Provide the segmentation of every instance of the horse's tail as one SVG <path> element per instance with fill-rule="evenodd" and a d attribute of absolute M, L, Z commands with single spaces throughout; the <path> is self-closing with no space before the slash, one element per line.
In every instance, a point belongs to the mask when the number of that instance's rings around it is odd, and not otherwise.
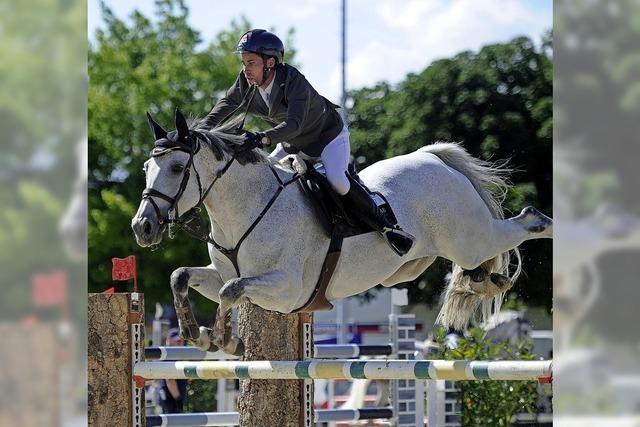
<path fill-rule="evenodd" d="M 471 156 L 461 145 L 453 143 L 437 143 L 423 147 L 417 151 L 427 152 L 435 155 L 447 165 L 467 177 L 484 202 L 494 218 L 499 219 L 504 219 L 502 203 L 508 191 L 507 177 L 512 171 L 506 167 L 506 162 L 500 163 L 492 163 Z M 505 292 L 500 292 L 496 294 L 481 294 L 471 289 L 469 276 L 463 275 L 464 270 L 454 263 L 451 278 L 446 288 L 444 302 L 436 320 L 437 323 L 459 330 L 465 330 L 477 309 L 481 305 L 482 318 L 485 322 L 495 313 L 499 312 Z M 490 281 L 489 273 L 498 273 L 508 277 L 514 283 L 521 271 L 521 259 L 519 251 L 515 248 L 484 262 L 481 266 L 488 272 L 486 281 Z M 510 274 L 510 262 L 512 253 L 516 260 L 514 271 Z"/>

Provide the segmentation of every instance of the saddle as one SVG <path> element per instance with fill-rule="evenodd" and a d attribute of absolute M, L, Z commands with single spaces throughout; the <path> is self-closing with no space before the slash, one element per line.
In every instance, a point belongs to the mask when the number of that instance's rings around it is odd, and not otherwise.
<path fill-rule="evenodd" d="M 298 182 L 303 192 L 312 202 L 316 210 L 318 217 L 328 236 L 339 236 L 343 238 L 361 235 L 375 230 L 360 219 L 358 212 L 349 209 L 343 202 L 343 198 L 333 190 L 324 174 L 324 167 L 320 164 L 315 167 L 310 162 L 305 160 L 307 171 Z M 352 161 L 348 167 L 347 173 L 351 179 L 357 182 L 364 187 L 392 225 L 397 225 L 397 219 L 390 205 L 384 195 L 379 192 L 373 192 L 364 184 L 358 175 L 355 165 Z"/>
<path fill-rule="evenodd" d="M 317 167 L 305 160 L 306 171 L 302 173 L 298 182 L 303 193 L 307 196 L 314 206 L 320 223 L 331 240 L 318 280 L 310 298 L 303 306 L 293 312 L 307 312 L 331 310 L 333 306 L 326 298 L 326 290 L 335 270 L 339 259 L 344 238 L 376 231 L 360 219 L 358 213 L 350 210 L 344 204 L 341 197 L 332 189 L 324 173 L 324 169 L 321 165 Z M 371 192 L 359 178 L 355 166 L 352 162 L 348 168 L 349 179 L 355 180 L 367 190 L 391 224 L 397 225 L 397 219 L 385 197 L 378 192 Z"/>

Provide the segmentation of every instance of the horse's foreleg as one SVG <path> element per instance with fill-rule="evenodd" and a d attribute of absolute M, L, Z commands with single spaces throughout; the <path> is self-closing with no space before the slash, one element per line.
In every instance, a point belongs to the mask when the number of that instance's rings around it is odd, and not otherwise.
<path fill-rule="evenodd" d="M 211 343 L 210 336 L 210 328 L 199 327 L 192 310 L 188 296 L 189 287 L 193 287 L 206 297 L 216 302 L 219 302 L 219 292 L 222 287 L 223 283 L 219 274 L 212 265 L 206 267 L 181 267 L 174 271 L 171 276 L 171 286 L 174 297 L 174 304 L 178 321 L 181 336 L 185 339 L 192 341 L 202 350 L 215 351 L 218 349 Z"/>
<path fill-rule="evenodd" d="M 246 302 L 251 302 L 265 309 L 287 313 L 295 309 L 299 295 L 292 289 L 288 274 L 277 272 L 271 272 L 267 274 L 248 278 L 232 279 L 223 286 L 219 294 L 220 300 L 213 331 L 214 343 L 229 354 L 240 355 L 244 352 L 244 346 L 241 340 L 231 332 L 231 315 L 232 309 Z"/>

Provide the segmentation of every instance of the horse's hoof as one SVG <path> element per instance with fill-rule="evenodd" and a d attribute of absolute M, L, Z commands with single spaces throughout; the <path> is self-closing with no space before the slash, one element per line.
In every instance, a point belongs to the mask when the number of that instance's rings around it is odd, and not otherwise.
<path fill-rule="evenodd" d="M 205 351 L 211 352 L 215 352 L 219 351 L 219 347 L 212 342 L 211 342 L 208 349 Z"/>
<path fill-rule="evenodd" d="M 471 281 L 478 283 L 484 282 L 487 276 L 487 273 L 485 269 L 481 266 L 478 267 L 472 270 L 464 270 L 463 272 L 463 276 L 467 276 L 470 277 Z"/>
<path fill-rule="evenodd" d="M 493 296 L 499 289 L 492 283 L 488 283 L 484 281 L 478 282 L 470 281 L 469 286 L 472 292 L 477 295 L 481 295 L 487 297 Z"/>
<path fill-rule="evenodd" d="M 238 337 L 232 337 L 227 345 L 224 349 L 225 353 L 240 357 L 244 355 L 245 347 L 242 340 Z"/>
<path fill-rule="evenodd" d="M 553 220 L 549 217 L 545 215 L 535 208 L 531 206 L 527 206 L 522 210 L 520 215 L 523 219 L 527 230 L 532 233 L 541 233 L 548 229 L 553 224 Z"/>
<path fill-rule="evenodd" d="M 224 341 L 220 335 L 214 335 L 213 341 L 212 341 L 214 345 L 215 345 L 221 349 L 224 349 Z"/>
<path fill-rule="evenodd" d="M 501 290 L 501 292 L 503 292 L 511 288 L 513 284 L 510 278 L 502 274 L 496 273 L 492 273 L 491 272 L 490 277 L 491 282 L 498 286 Z"/>
<path fill-rule="evenodd" d="M 196 340 L 192 340 L 197 348 L 202 351 L 210 351 L 209 349 L 214 345 L 211 340 L 209 333 L 210 329 L 205 327 L 201 326 L 199 330 L 199 336 Z"/>

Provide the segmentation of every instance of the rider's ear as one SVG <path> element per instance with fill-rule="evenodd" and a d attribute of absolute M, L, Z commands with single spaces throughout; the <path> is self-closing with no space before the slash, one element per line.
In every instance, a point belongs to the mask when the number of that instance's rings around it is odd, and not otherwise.
<path fill-rule="evenodd" d="M 148 111 L 147 113 L 146 113 L 149 125 L 151 128 L 154 135 L 154 137 L 156 141 L 167 137 L 167 132 L 157 123 L 154 120 L 149 113 Z"/>
<path fill-rule="evenodd" d="M 185 118 L 178 108 L 176 108 L 175 116 L 175 120 L 176 128 L 178 132 L 178 139 L 182 140 L 187 138 L 189 134 L 188 126 Z"/>
<path fill-rule="evenodd" d="M 269 68 L 274 68 L 276 66 L 276 62 L 275 58 L 271 57 L 269 59 L 268 57 L 267 63 Z"/>

